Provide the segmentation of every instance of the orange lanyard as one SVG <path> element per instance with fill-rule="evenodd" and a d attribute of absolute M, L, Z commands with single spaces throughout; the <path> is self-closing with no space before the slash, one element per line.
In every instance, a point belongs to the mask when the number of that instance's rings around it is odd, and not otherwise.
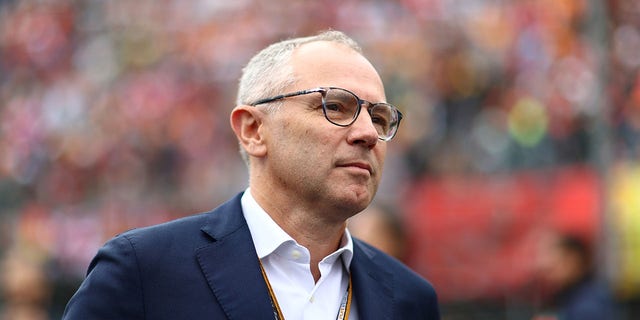
<path fill-rule="evenodd" d="M 348 320 L 351 306 L 352 296 L 352 283 L 351 276 L 349 273 L 349 282 L 347 290 L 343 296 L 340 308 L 338 312 L 336 320 Z M 284 320 L 284 317 L 272 287 L 260 260 L 260 267 L 263 277 L 268 288 L 274 315 L 274 320 Z"/>

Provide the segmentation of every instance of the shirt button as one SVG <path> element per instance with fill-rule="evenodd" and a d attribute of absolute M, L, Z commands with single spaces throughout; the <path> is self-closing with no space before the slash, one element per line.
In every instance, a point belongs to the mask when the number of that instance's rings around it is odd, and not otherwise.
<path fill-rule="evenodd" d="M 301 257 L 302 253 L 298 250 L 295 249 L 291 251 L 291 257 L 292 259 L 297 260 Z"/>

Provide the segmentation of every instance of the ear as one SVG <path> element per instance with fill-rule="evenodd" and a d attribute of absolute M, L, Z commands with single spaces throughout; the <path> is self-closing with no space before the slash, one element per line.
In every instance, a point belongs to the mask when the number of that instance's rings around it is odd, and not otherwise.
<path fill-rule="evenodd" d="M 262 157 L 266 155 L 267 151 L 263 134 L 261 128 L 263 123 L 262 118 L 264 114 L 254 107 L 244 105 L 240 105 L 233 109 L 230 116 L 230 123 L 233 130 L 240 143 L 249 156 Z"/>

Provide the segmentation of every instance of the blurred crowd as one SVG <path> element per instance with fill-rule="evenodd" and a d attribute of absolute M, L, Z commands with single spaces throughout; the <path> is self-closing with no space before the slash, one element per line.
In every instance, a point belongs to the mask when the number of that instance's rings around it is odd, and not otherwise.
<path fill-rule="evenodd" d="M 212 208 L 247 186 L 247 173 L 228 123 L 241 68 L 258 49 L 275 40 L 332 28 L 344 31 L 359 41 L 385 81 L 388 100 L 399 106 L 406 117 L 396 139 L 389 144 L 390 152 L 378 198 L 403 208 L 412 200 L 408 192 L 420 182 L 442 176 L 502 175 L 534 170 L 544 172 L 566 166 L 587 166 L 601 178 L 607 191 L 602 193 L 612 222 L 622 226 L 615 231 L 628 297 L 640 292 L 640 276 L 632 270 L 640 268 L 640 100 L 640 4 L 634 0 L 527 0 L 511 1 L 399 0 L 291 1 L 281 0 L 195 1 L 0 0 L 0 255 L 9 269 L 28 273 L 29 268 L 11 267 L 21 263 L 41 271 L 31 277 L 51 287 L 32 298 L 18 299 L 17 306 L 35 300 L 55 318 L 82 276 L 92 256 L 103 242 L 119 232 Z M 11 290 L 6 289 L 0 310 L 12 310 Z"/>

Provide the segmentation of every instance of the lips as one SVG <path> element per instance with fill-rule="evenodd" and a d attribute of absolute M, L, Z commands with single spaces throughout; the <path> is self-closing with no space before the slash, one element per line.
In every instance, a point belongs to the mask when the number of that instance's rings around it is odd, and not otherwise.
<path fill-rule="evenodd" d="M 358 161 L 355 161 L 351 162 L 340 163 L 337 167 L 351 168 L 362 169 L 368 171 L 371 175 L 372 173 L 372 167 L 366 162 Z"/>

